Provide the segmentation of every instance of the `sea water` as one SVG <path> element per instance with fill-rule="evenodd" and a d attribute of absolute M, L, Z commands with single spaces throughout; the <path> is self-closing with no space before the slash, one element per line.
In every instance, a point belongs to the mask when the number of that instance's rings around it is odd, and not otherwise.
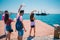
<path fill-rule="evenodd" d="M 52 24 L 59 24 L 60 26 L 60 14 L 50 14 L 43 16 L 45 15 L 39 15 L 39 16 L 35 14 L 34 15 L 36 20 L 39 20 L 48 24 L 52 26 L 54 25 Z M 23 16 L 23 20 L 30 20 L 30 14 L 29 13 L 25 13 Z M 10 18 L 14 20 L 15 17 L 16 19 L 17 13 L 11 13 L 10 16 Z M 0 20 L 2 20 L 2 14 L 0 14 Z"/>

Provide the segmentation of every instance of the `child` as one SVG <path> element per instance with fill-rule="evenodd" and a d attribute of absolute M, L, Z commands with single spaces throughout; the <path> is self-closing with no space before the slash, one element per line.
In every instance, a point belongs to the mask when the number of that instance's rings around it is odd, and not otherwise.
<path fill-rule="evenodd" d="M 25 31 L 26 31 L 23 24 L 23 20 L 22 15 L 23 17 L 24 10 L 20 10 L 22 7 L 22 5 L 21 5 L 18 11 L 19 15 L 17 17 L 16 25 L 16 29 L 18 32 L 18 40 L 22 40 L 23 36 L 23 27 Z"/>
<path fill-rule="evenodd" d="M 34 29 L 34 38 L 35 36 L 35 23 L 34 12 L 37 10 L 33 10 L 31 13 L 30 18 L 31 25 L 30 34 L 29 36 L 31 36 L 32 29 Z"/>
<path fill-rule="evenodd" d="M 9 16 L 8 11 L 4 11 L 6 12 L 4 19 L 5 25 L 6 23 L 6 40 L 8 39 L 9 40 L 10 40 L 11 31 L 12 33 L 13 31 L 11 27 L 11 22 L 14 21 L 10 19 Z"/>
<path fill-rule="evenodd" d="M 3 22 L 4 21 L 5 15 L 5 14 L 9 14 L 7 12 L 7 10 L 3 13 L 2 18 Z M 5 28 L 4 26 L 4 32 L 6 36 L 6 24 L 4 24 Z"/>

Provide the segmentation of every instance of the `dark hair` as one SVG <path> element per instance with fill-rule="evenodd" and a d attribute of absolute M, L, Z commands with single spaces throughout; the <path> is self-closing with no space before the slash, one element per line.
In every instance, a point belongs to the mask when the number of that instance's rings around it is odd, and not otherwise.
<path fill-rule="evenodd" d="M 7 14 L 8 14 L 8 11 L 6 9 L 4 13 Z"/>
<path fill-rule="evenodd" d="M 33 17 L 34 19 L 34 13 L 31 13 L 30 18 L 31 21 Z"/>
<path fill-rule="evenodd" d="M 20 13 L 24 13 L 24 10 L 20 10 Z"/>
<path fill-rule="evenodd" d="M 5 14 L 4 22 L 6 23 L 7 22 L 9 18 L 9 14 Z M 7 12 L 9 11 L 4 11 Z"/>
<path fill-rule="evenodd" d="M 29 16 L 34 17 L 34 13 L 30 13 L 32 14 Z"/>
<path fill-rule="evenodd" d="M 24 15 L 22 14 L 24 14 L 24 10 L 20 10 L 20 14 Z"/>
<path fill-rule="evenodd" d="M 5 12 L 8 12 L 6 9 Z"/>

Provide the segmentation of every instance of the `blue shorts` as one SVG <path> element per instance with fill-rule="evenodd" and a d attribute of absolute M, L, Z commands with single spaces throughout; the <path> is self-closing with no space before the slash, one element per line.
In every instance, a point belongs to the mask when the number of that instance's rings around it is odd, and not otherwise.
<path fill-rule="evenodd" d="M 6 31 L 11 32 L 13 32 L 13 28 L 12 30 L 11 25 L 6 25 Z"/>
<path fill-rule="evenodd" d="M 24 30 L 23 29 L 19 31 L 18 32 L 18 36 L 23 36 Z"/>

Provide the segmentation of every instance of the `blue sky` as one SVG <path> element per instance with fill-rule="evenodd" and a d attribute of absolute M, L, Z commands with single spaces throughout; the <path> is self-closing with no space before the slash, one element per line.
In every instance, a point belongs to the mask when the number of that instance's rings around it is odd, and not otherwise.
<path fill-rule="evenodd" d="M 44 10 L 48 13 L 60 13 L 60 0 L 0 0 L 0 10 L 4 11 L 7 10 L 10 12 L 16 12 L 17 14 L 18 9 L 20 5 L 20 4 L 24 3 L 25 5 L 25 7 L 23 8 L 25 11 L 25 13 L 29 13 L 33 10 L 36 9 L 40 11 L 42 10 L 43 12 Z"/>

